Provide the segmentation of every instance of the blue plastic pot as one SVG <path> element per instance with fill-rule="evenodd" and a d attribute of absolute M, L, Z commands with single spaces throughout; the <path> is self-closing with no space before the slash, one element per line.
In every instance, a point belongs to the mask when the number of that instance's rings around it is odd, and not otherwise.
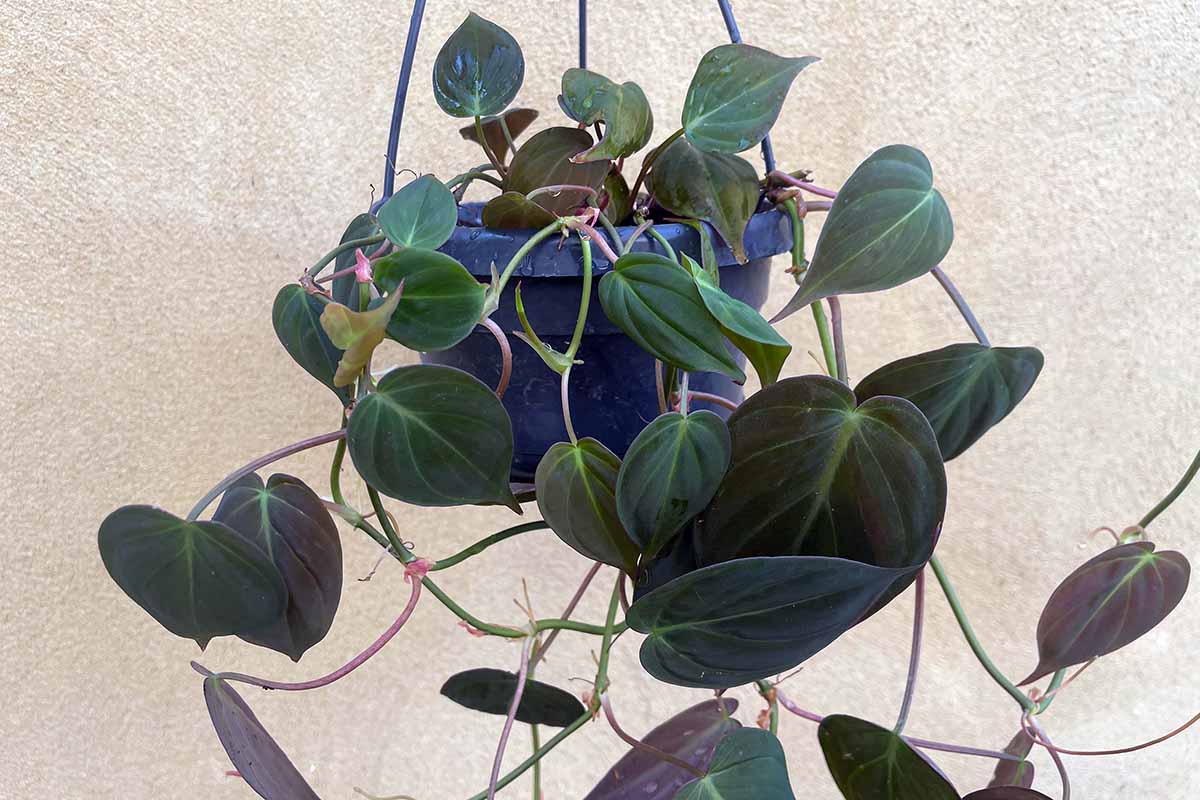
<path fill-rule="evenodd" d="M 652 357 L 621 332 L 603 313 L 595 285 L 578 358 L 584 362 L 572 371 L 569 398 L 576 435 L 596 438 L 618 455 L 623 455 L 640 430 L 659 413 Z M 492 318 L 507 332 L 522 330 L 514 306 L 515 287 L 519 283 L 530 324 L 543 340 L 560 352 L 566 350 L 577 320 L 582 280 L 582 254 L 578 240 L 551 237 L 534 248 L 509 283 Z M 515 443 L 512 480 L 531 482 L 539 460 L 554 443 L 568 439 L 561 410 L 559 378 L 530 347 L 513 338 L 513 373 L 503 403 L 512 420 Z M 722 290 L 758 309 L 767 298 L 771 256 L 789 251 L 793 240 L 788 217 L 774 210 L 757 214 L 750 222 L 744 238 L 749 262 L 740 266 L 714 233 Z M 479 227 L 479 204 L 464 204 L 456 232 L 441 249 L 462 263 L 483 282 L 489 280 L 493 262 L 501 271 L 533 231 L 493 231 Z M 499 377 L 502 361 L 493 335 L 478 328 L 463 341 L 449 350 L 422 354 L 423 362 L 458 367 L 494 387 Z M 700 260 L 700 236 L 691 226 L 667 223 L 654 226 L 676 249 Z M 694 390 L 713 393 L 741 402 L 743 389 L 721 374 L 693 372 L 689 383 Z M 595 283 L 613 267 L 594 246 L 593 271 Z M 661 245 L 644 235 L 633 249 L 662 253 Z M 705 407 L 727 416 L 727 409 L 697 402 L 693 408 Z M 620 228 L 623 238 L 633 229 Z"/>

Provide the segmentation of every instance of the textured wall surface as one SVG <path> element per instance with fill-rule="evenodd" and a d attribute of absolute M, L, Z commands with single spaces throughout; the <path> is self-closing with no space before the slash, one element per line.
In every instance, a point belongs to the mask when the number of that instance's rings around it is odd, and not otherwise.
<path fill-rule="evenodd" d="M 9 297 L 0 308 L 5 379 L 0 405 L 3 436 L 0 668 L 7 684 L 0 708 L 0 797 L 244 799 L 207 721 L 191 643 L 168 636 L 106 578 L 94 540 L 102 516 L 122 503 L 153 502 L 180 513 L 229 469 L 275 447 L 336 425 L 332 399 L 281 352 L 269 324 L 273 293 L 328 247 L 378 183 L 408 4 L 355 0 L 248 3 L 165 0 L 0 0 L 0 232 Z M 998 344 L 1037 344 L 1046 354 L 1046 371 L 1020 411 L 949 468 L 951 501 L 940 553 L 988 650 L 1013 677 L 1031 668 L 1037 613 L 1059 579 L 1105 543 L 1089 530 L 1132 523 L 1176 480 L 1200 443 L 1200 348 L 1196 343 L 1200 242 L 1200 9 L 1190 0 L 792 3 L 744 0 L 736 5 L 747 40 L 783 53 L 824 57 L 798 78 L 774 139 L 783 165 L 837 186 L 872 148 L 899 140 L 925 149 L 955 216 L 957 240 L 946 264 Z M 484 786 L 501 720 L 464 712 L 436 694 L 442 679 L 466 666 L 516 666 L 517 646 L 468 636 L 431 597 L 394 643 L 350 679 L 311 694 L 245 695 L 324 798 L 350 798 L 352 787 L 431 798 L 466 797 Z M 1066 747 L 1117 747 L 1166 731 L 1200 708 L 1194 665 L 1200 653 L 1200 601 L 1193 592 L 1165 626 L 1087 672 L 1044 718 L 1050 732 Z M 695 62 L 725 36 L 715 2 L 593 2 L 592 67 L 644 85 L 664 136 L 676 118 Z M 909 733 L 996 748 L 1017 728 L 1016 707 L 974 662 L 935 587 L 931 587 L 925 657 Z M 908 655 L 910 594 L 808 662 L 786 689 L 813 711 L 851 713 L 892 724 Z M 292 678 L 320 675 L 363 647 L 393 618 L 408 594 L 394 565 L 361 584 L 377 557 L 370 541 L 345 532 L 347 581 L 338 625 L 301 664 L 233 642 L 217 640 L 201 658 L 208 666 Z M 446 575 L 445 586 L 485 619 L 518 624 L 522 577 L 540 615 L 556 614 L 588 566 L 550 534 L 530 534 Z M 900 356 L 968 338 L 962 323 L 928 277 L 889 293 L 844 300 L 852 377 Z M 397 166 L 448 175 L 480 160 L 432 101 L 427 79 L 432 56 L 469 4 L 431 1 Z M 1078 797 L 1196 797 L 1200 731 L 1145 752 L 1109 759 L 1068 758 Z M 490 1 L 477 8 L 518 35 L 530 66 L 519 100 L 555 120 L 558 75 L 574 61 L 573 2 Z M 626 727 L 637 733 L 703 694 L 659 685 L 640 672 L 632 633 L 615 649 L 613 699 Z M 545 762 L 545 798 L 578 798 L 625 748 L 600 722 L 571 739 Z M 510 523 L 497 509 L 424 510 L 393 506 L 406 537 L 436 558 Z M 810 722 L 787 717 L 782 732 L 798 796 L 834 798 Z M 539 677 L 582 691 L 593 670 L 591 637 L 564 634 Z M 1152 526 L 1158 543 L 1197 555 L 1199 488 Z M 946 755 L 937 760 L 963 791 L 983 784 L 991 762 Z M 808 371 L 816 339 L 804 314 L 783 325 L 796 347 L 789 372 Z M 323 487 L 328 449 L 291 460 L 283 468 Z M 1060 792 L 1049 760 L 1038 754 L 1039 787 L 1055 798 Z M 604 587 L 584 601 L 581 618 L 601 617 Z M 741 690 L 743 720 L 752 724 L 760 703 Z M 789 292 L 780 262 L 771 308 Z M 529 744 L 519 730 L 507 763 L 515 764 Z M 529 796 L 524 779 L 509 794 Z"/>

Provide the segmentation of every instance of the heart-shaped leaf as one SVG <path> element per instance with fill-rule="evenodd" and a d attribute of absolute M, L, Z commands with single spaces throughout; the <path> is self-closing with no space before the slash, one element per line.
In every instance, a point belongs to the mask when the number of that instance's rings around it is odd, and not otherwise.
<path fill-rule="evenodd" d="M 965 796 L 961 800 L 1052 800 L 1046 795 L 1030 788 L 1015 786 L 1004 786 L 1002 787 L 991 787 L 975 791 Z"/>
<path fill-rule="evenodd" d="M 646 145 L 653 132 L 653 119 L 650 106 L 642 89 L 634 82 L 618 84 L 597 73 L 581 68 L 567 69 L 562 78 L 562 92 L 558 97 L 559 104 L 566 115 L 577 122 L 589 126 L 602 120 L 605 126 L 603 139 L 589 150 L 574 156 L 574 160 L 580 163 L 599 160 L 613 160 L 631 155 Z"/>
<path fill-rule="evenodd" d="M 616 506 L 615 487 L 621 460 L 596 439 L 584 438 L 575 443 L 558 442 L 548 450 L 538 465 L 535 475 L 537 504 L 545 520 L 562 540 L 577 551 L 591 559 L 615 566 L 633 574 L 639 550 L 621 525 Z"/>
<path fill-rule="evenodd" d="M 734 448 L 730 467 L 699 528 L 700 560 L 708 564 L 746 556 L 771 555 L 814 555 L 837 556 L 884 567 L 917 568 L 931 556 L 945 509 L 947 488 L 944 468 L 932 430 L 918 409 L 902 398 L 878 397 L 857 405 L 851 390 L 831 377 L 811 375 L 781 380 L 750 397 L 727 420 Z"/>
<path fill-rule="evenodd" d="M 283 474 L 272 475 L 265 486 L 259 477 L 252 472 L 227 489 L 212 519 L 224 524 L 255 545 L 270 558 L 280 572 L 289 593 L 285 614 L 266 627 L 240 633 L 240 638 L 284 654 L 298 662 L 306 650 L 323 639 L 331 626 L 339 604 L 342 585 L 342 550 L 337 527 L 320 498 L 300 480 Z"/>
<path fill-rule="evenodd" d="M 687 271 L 666 257 L 651 253 L 635 252 L 620 256 L 612 272 L 605 275 L 599 283 L 599 297 L 607 317 L 641 347 L 656 358 L 684 370 L 698 372 L 710 371 L 723 373 L 739 383 L 746 379 L 726 345 L 719 325 L 705 306 L 693 280 Z"/>
<path fill-rule="evenodd" d="M 469 335 L 479 321 L 483 308 L 485 287 L 460 263 L 449 255 L 431 250 L 405 249 L 376 260 L 373 269 L 375 283 L 390 295 L 396 292 L 402 280 L 404 288 L 399 302 L 387 325 L 387 335 L 410 349 L 422 352 L 445 350 L 457 344 Z"/>
<path fill-rule="evenodd" d="M 343 244 L 350 241 L 379 236 L 383 233 L 375 217 L 367 212 L 354 217 L 345 231 L 339 243 Z M 358 285 L 355 274 L 351 272 L 334 279 L 331 292 L 333 300 L 353 308 L 357 307 Z M 356 264 L 356 255 L 354 250 L 348 250 L 341 253 L 334 259 L 334 272 L 340 272 Z M 366 249 L 365 254 L 373 254 L 374 249 Z"/>
<path fill-rule="evenodd" d="M 702 57 L 690 84 L 682 112 L 682 125 L 689 140 L 703 151 L 725 153 L 741 152 L 761 142 L 776 121 L 791 84 L 800 71 L 818 59 L 814 57 L 783 58 L 763 49 L 743 44 L 729 44 L 715 47 Z"/>
<path fill-rule="evenodd" d="M 1026 759 L 1032 749 L 1034 742 L 1027 732 L 1022 730 L 1017 732 L 1004 749 L 1005 753 L 1019 757 L 1022 761 L 998 760 L 988 787 L 994 787 L 1017 786 L 1027 788 L 1031 787 L 1035 776 L 1034 764 Z"/>
<path fill-rule="evenodd" d="M 322 312 L 320 319 L 321 326 L 333 344 L 344 351 L 333 378 L 334 387 L 344 387 L 352 384 L 367 365 L 374 350 L 385 338 L 389 322 L 400 301 L 401 292 L 393 292 L 380 304 L 365 311 L 355 311 L 338 303 L 328 303 Z"/>
<path fill-rule="evenodd" d="M 729 462 L 731 449 L 730 436 L 723 419 L 709 411 L 698 411 L 685 415 L 675 412 L 660 415 L 642 430 L 633 441 L 621 465 L 616 485 L 616 503 L 621 522 L 645 557 L 652 558 L 676 535 L 685 524 L 708 504 L 721 481 Z"/>
<path fill-rule="evenodd" d="M 378 223 L 389 240 L 398 247 L 434 250 L 443 245 L 451 236 L 457 223 L 458 210 L 453 194 L 434 175 L 424 175 L 404 185 L 378 210 Z"/>
<path fill-rule="evenodd" d="M 244 701 L 228 683 L 217 676 L 208 676 L 204 682 L 203 691 L 210 718 L 222 745 L 241 778 L 258 794 L 267 800 L 320 800 L 316 794 Z"/>
<path fill-rule="evenodd" d="M 481 117 L 500 114 L 514 98 L 523 82 L 525 67 L 523 54 L 517 42 L 506 30 L 471 12 L 443 45 L 434 61 L 433 80 L 434 96 L 441 108 L 453 117 Z"/>
<path fill-rule="evenodd" d="M 768 731 L 755 728 L 741 728 L 730 733 L 718 743 L 704 777 L 695 779 L 684 786 L 675 796 L 675 800 L 794 800 L 788 776 L 784 752 L 777 738 Z"/>
<path fill-rule="evenodd" d="M 659 750 L 673 755 L 702 770 L 707 769 L 718 742 L 731 732 L 741 727 L 739 722 L 730 716 L 738 709 L 738 701 L 732 697 L 706 701 L 681 712 L 652 730 L 641 741 Z M 673 800 L 678 790 L 693 777 L 683 769 L 663 761 L 641 749 L 631 748 L 601 779 L 583 800 Z"/>
<path fill-rule="evenodd" d="M 708 688 L 732 687 L 787 671 L 818 652 L 858 622 L 887 588 L 907 572 L 843 559 L 814 556 L 779 556 L 737 559 L 689 572 L 637 599 L 626 617 L 631 628 L 648 635 L 640 649 L 641 665 L 656 678 L 675 685 Z"/>
<path fill-rule="evenodd" d="M 818 729 L 818 738 L 832 777 L 846 800 L 960 800 L 957 791 L 935 767 L 894 732 L 867 721 L 844 715 L 831 715 L 824 718 Z"/>
<path fill-rule="evenodd" d="M 926 273 L 939 264 L 948 251 L 953 239 L 953 224 L 949 210 L 940 193 L 933 188 L 931 167 L 923 152 L 905 145 L 890 145 L 878 150 L 859 166 L 838 193 L 822 229 L 811 263 L 793 297 L 771 322 L 775 322 L 820 299 L 841 294 L 873 292 L 892 288 Z"/>
<path fill-rule="evenodd" d="M 1155 552 L 1155 545 L 1146 540 L 1116 546 L 1094 557 L 1075 570 L 1055 589 L 1041 615 L 1037 628 L 1039 663 L 1032 673 L 1019 684 L 1027 684 L 1059 669 L 1069 667 L 1115 651 L 1144 635 L 1165 619 L 1185 595 L 1190 576 L 1190 564 L 1181 553 L 1174 551 Z"/>
<path fill-rule="evenodd" d="M 854 390 L 860 402 L 876 396 L 904 397 L 918 407 L 929 421 L 935 433 L 944 460 L 948 461 L 960 455 L 1009 414 L 1024 398 L 1039 375 L 1044 362 L 1043 353 L 1032 347 L 1005 348 L 963 343 L 905 358 L 879 368 L 861 381 Z"/>
<path fill-rule="evenodd" d="M 593 161 L 582 164 L 573 162 L 571 158 L 591 148 L 593 140 L 588 131 L 567 127 L 553 127 L 539 132 L 526 141 L 515 154 L 504 183 L 505 190 L 525 195 L 541 187 L 566 185 L 587 187 L 597 190 L 602 185 L 610 167 L 609 161 Z M 556 216 L 566 215 L 587 201 L 587 194 L 577 189 L 537 194 L 532 200 Z"/>
<path fill-rule="evenodd" d="M 647 181 L 650 192 L 658 203 L 675 215 L 705 220 L 712 224 L 740 263 L 746 262 L 743 240 L 744 231 L 758 204 L 760 193 L 757 172 L 751 164 L 739 156 L 720 153 L 707 153 L 681 137 L 671 144 L 654 162 Z"/>
<path fill-rule="evenodd" d="M 727 294 L 713 282 L 710 273 L 684 253 L 683 258 L 691 270 L 702 300 L 709 311 L 720 325 L 723 333 L 747 358 L 754 367 L 763 386 L 769 386 L 777 380 L 783 365 L 792 350 L 791 345 L 751 306 Z"/>
<path fill-rule="evenodd" d="M 367 483 L 391 497 L 420 506 L 450 506 L 468 504 L 505 504 L 520 512 L 508 483 L 514 444 L 510 418 L 493 391 L 473 376 L 452 367 L 421 364 L 394 369 L 381 379 L 375 391 L 358 400 L 347 428 L 347 446 L 356 469 Z"/>
<path fill-rule="evenodd" d="M 484 227 L 495 230 L 542 228 L 554 222 L 557 216 L 518 192 L 505 192 L 488 200 L 482 211 L 482 223 Z"/>
<path fill-rule="evenodd" d="M 102 522 L 97 539 L 103 563 L 113 580 L 132 599 L 172 634 L 195 640 L 202 650 L 213 637 L 255 630 L 271 624 L 284 614 L 288 591 L 277 568 L 266 555 L 227 526 L 218 522 L 185 520 L 161 509 L 142 504 L 118 508 Z"/>
<path fill-rule="evenodd" d="M 610 172 L 606 177 L 603 184 L 602 203 L 604 215 L 615 225 L 622 225 L 630 215 L 633 208 L 633 199 L 631 190 L 624 176 L 618 172 Z"/>
<path fill-rule="evenodd" d="M 456 703 L 469 709 L 502 716 L 507 716 L 518 682 L 518 676 L 514 673 L 497 669 L 479 668 L 458 673 L 449 678 L 439 692 Z M 551 685 L 534 680 L 527 680 L 515 717 L 517 721 L 532 724 L 540 724 L 565 728 L 585 713 L 586 709 L 574 695 Z"/>
<path fill-rule="evenodd" d="M 529 127 L 539 114 L 538 110 L 523 108 L 513 108 L 505 111 L 501 114 L 484 117 L 481 121 L 485 139 L 491 150 L 502 163 L 507 160 L 509 137 L 515 139 Z M 478 131 L 473 123 L 459 129 L 461 137 L 466 140 L 479 143 Z M 504 132 L 505 125 L 508 130 L 508 137 Z"/>
<path fill-rule="evenodd" d="M 293 360 L 312 376 L 332 390 L 345 405 L 352 400 L 352 390 L 348 387 L 335 385 L 334 380 L 343 352 L 334 345 L 320 324 L 321 315 L 329 301 L 317 294 L 310 294 L 298 284 L 290 284 L 280 289 L 275 299 L 272 312 L 273 326 L 279 340 Z"/>

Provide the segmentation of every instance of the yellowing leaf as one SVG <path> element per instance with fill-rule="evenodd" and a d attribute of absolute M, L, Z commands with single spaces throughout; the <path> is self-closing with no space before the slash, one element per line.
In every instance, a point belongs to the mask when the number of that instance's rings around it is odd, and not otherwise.
<path fill-rule="evenodd" d="M 347 386 L 353 383 L 367 364 L 373 351 L 385 338 L 388 323 L 400 300 L 402 284 L 387 297 L 383 303 L 375 308 L 359 312 L 338 303 L 328 303 L 320 317 L 321 326 L 335 346 L 344 351 L 335 373 L 333 382 L 335 387 Z"/>

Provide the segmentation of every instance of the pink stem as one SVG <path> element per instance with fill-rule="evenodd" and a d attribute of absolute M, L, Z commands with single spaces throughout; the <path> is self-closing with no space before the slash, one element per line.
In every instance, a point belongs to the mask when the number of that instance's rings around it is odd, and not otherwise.
<path fill-rule="evenodd" d="M 561 383 L 560 393 L 562 410 L 565 427 L 569 438 L 573 444 L 577 441 L 570 410 L 569 395 L 569 378 L 571 370 L 569 365 L 562 374 L 560 383 Z"/>
<path fill-rule="evenodd" d="M 1023 726 L 1036 743 L 1046 748 L 1053 755 L 1060 754 L 1082 756 L 1104 756 L 1124 754 L 1148 748 L 1163 742 L 1181 733 L 1193 725 L 1200 721 L 1200 713 L 1194 716 L 1186 722 L 1168 733 L 1137 745 L 1107 750 L 1075 750 L 1058 747 L 1052 744 L 1040 726 L 1028 712 L 1023 719 Z"/>
<path fill-rule="evenodd" d="M 698 400 L 713 403 L 724 407 L 731 410 L 737 410 L 738 404 L 726 397 L 712 393 L 697 391 L 689 391 L 689 395 L 692 400 Z"/>
<path fill-rule="evenodd" d="M 650 228 L 653 223 L 649 220 L 647 220 L 637 226 L 622 246 L 622 251 L 626 253 L 630 252 L 637 240 L 642 236 L 644 232 Z"/>
<path fill-rule="evenodd" d="M 805 181 L 800 180 L 780 170 L 769 173 L 768 177 L 778 182 L 802 189 L 816 195 L 832 199 L 837 198 L 837 192 L 833 190 L 821 187 Z"/>
<path fill-rule="evenodd" d="M 515 690 L 497 748 L 492 768 L 487 795 L 488 800 L 494 800 L 501 766 L 505 749 L 525 687 L 529 666 L 529 657 L 534 638 L 530 636 L 525 639 Z"/>
<path fill-rule="evenodd" d="M 502 399 L 509 384 L 512 372 L 512 352 L 508 337 L 498 324 L 489 317 L 485 317 L 479 324 L 489 330 L 495 338 L 499 346 L 502 359 L 501 373 L 495 391 L 497 398 Z"/>
<path fill-rule="evenodd" d="M 665 391 L 665 382 L 663 365 L 661 361 L 656 359 L 655 362 L 655 378 L 659 404 L 659 413 L 664 415 L 667 411 L 667 401 Z"/>
<path fill-rule="evenodd" d="M 1061 800 L 1070 800 L 1071 793 L 1069 780 L 1065 765 L 1061 759 L 1060 752 L 1069 752 L 1061 750 L 1050 743 L 1041 725 L 1027 713 L 1023 716 L 1022 727 L 1036 742 L 1047 749 L 1059 774 L 1063 792 Z M 1097 753 L 1097 755 L 1115 754 L 1123 751 L 1113 751 L 1109 753 Z M 1029 726 L 1024 725 L 1027 719 Z"/>
<path fill-rule="evenodd" d="M 604 236 L 592 226 L 579 220 L 569 223 L 568 227 L 575 227 L 586 235 L 601 250 L 605 257 L 611 264 L 615 264 L 618 259 L 618 256 Z"/>
<path fill-rule="evenodd" d="M 830 310 L 830 318 L 835 356 L 837 374 L 836 378 L 847 385 L 849 381 L 848 377 L 843 330 L 843 320 L 840 299 L 836 296 L 832 296 L 827 299 Z"/>
<path fill-rule="evenodd" d="M 925 573 L 923 568 L 917 574 L 915 582 L 915 594 L 913 628 L 907 679 L 901 707 L 894 730 L 898 734 L 903 730 L 908 718 L 914 696 L 920 658 L 923 628 L 925 592 Z"/>
<path fill-rule="evenodd" d="M 337 278 L 356 273 L 356 266 L 351 266 L 327 275 L 317 278 L 315 283 L 320 284 L 335 280 Z M 388 254 L 392 248 L 392 242 L 386 241 L 375 251 L 369 256 L 369 260 L 373 262 Z"/>
<path fill-rule="evenodd" d="M 619 576 L 618 582 L 619 584 L 619 602 L 623 612 L 627 615 L 630 608 L 630 603 L 627 591 L 628 576 L 623 570 Z"/>
<path fill-rule="evenodd" d="M 602 562 L 597 561 L 591 567 L 559 618 L 565 620 L 569 619 L 595 576 L 603 565 Z M 550 632 L 544 644 L 537 648 L 532 658 L 531 667 L 536 665 L 544 656 L 562 629 L 557 627 Z"/>
<path fill-rule="evenodd" d="M 631 746 L 648 754 L 664 762 L 685 770 L 698 778 L 703 778 L 706 774 L 692 764 L 633 737 L 621 728 L 616 719 L 610 702 L 606 692 L 600 696 L 601 706 L 610 725 L 617 736 Z"/>
<path fill-rule="evenodd" d="M 410 598 L 407 605 L 393 624 L 371 645 L 343 666 L 323 677 L 308 681 L 296 683 L 288 683 L 278 682 L 238 673 L 220 673 L 216 676 L 226 680 L 246 683 L 270 690 L 301 691 L 318 688 L 331 684 L 352 672 L 368 660 L 388 643 L 401 629 L 415 610 L 421 591 L 421 580 L 410 572 L 406 577 L 412 584 Z M 202 674 L 212 674 L 194 660 L 191 664 L 194 669 Z"/>
<path fill-rule="evenodd" d="M 525 195 L 527 200 L 531 200 L 535 197 L 542 194 L 550 194 L 556 196 L 566 191 L 585 193 L 598 202 L 599 195 L 596 189 L 588 186 L 567 184 L 545 185 L 535 189 Z"/>

